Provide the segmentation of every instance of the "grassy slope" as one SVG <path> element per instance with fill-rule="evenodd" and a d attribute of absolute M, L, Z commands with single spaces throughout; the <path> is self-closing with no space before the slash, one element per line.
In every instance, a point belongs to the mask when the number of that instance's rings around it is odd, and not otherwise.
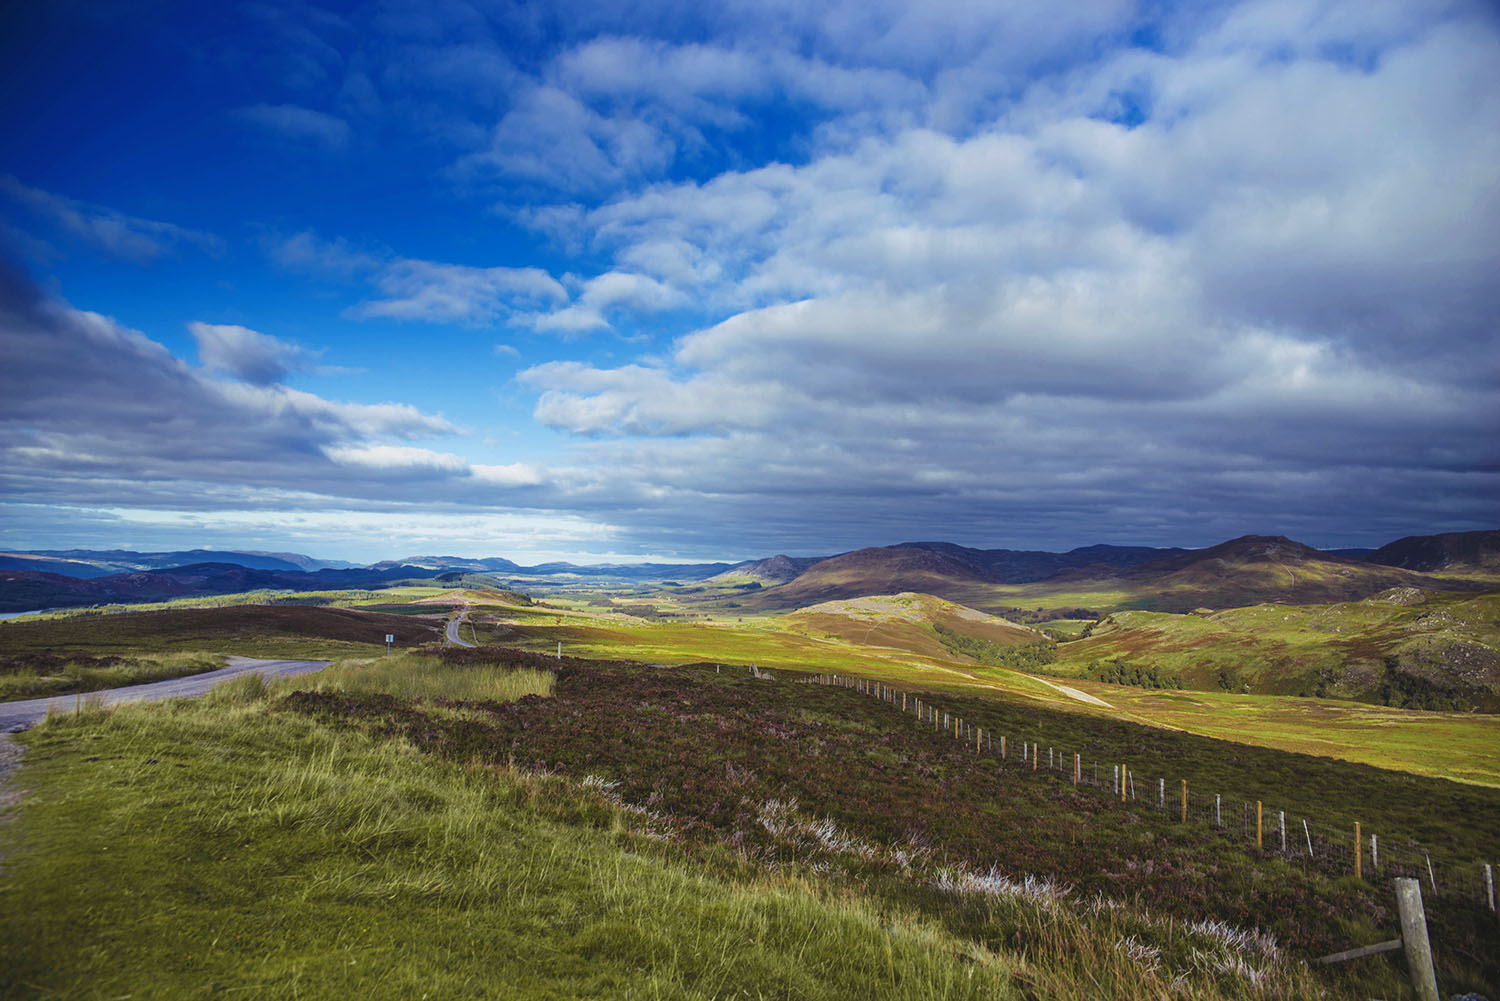
<path fill-rule="evenodd" d="M 128 996 L 189 999 L 230 991 L 258 997 L 497 998 L 618 997 L 701 998 L 738 993 L 813 998 L 970 998 L 1011 996 L 1007 965 L 924 922 L 784 881 L 729 882 L 651 854 L 646 840 L 626 833 L 633 819 L 576 784 L 454 764 L 259 708 L 134 708 L 52 725 L 33 738 L 26 783 L 38 788 L 13 830 L 0 904 L 0 992 L 9 997 L 86 998 Z"/>
<path fill-rule="evenodd" d="M 1304 956 L 1332 950 L 1339 940 L 1372 940 L 1388 906 L 1382 885 L 1349 882 L 1344 854 L 1323 846 L 1315 868 L 1248 851 L 1238 824 L 1217 833 L 1199 821 L 1185 826 L 1146 807 L 1121 808 L 1110 796 L 973 754 L 872 699 L 838 689 L 754 680 L 746 672 L 691 668 L 659 671 L 563 659 L 555 698 L 460 720 L 438 719 L 418 707 L 365 698 L 301 697 L 296 707 L 316 718 L 411 742 L 453 760 L 513 762 L 576 778 L 603 776 L 626 802 L 648 805 L 689 842 L 730 843 L 749 857 L 783 864 L 789 857 L 766 818 L 775 803 L 794 803 L 805 823 L 823 817 L 849 836 L 984 872 L 1047 874 L 1073 885 L 1075 899 L 1131 900 L 1155 914 L 1266 928 Z M 1208 790 L 1261 799 L 1333 831 L 1336 838 L 1359 818 L 1392 851 L 1409 835 L 1425 841 L 1446 884 L 1472 869 L 1475 855 L 1492 848 L 1491 831 L 1500 814 L 1500 793 L 1307 757 L 1224 744 L 1192 736 L 975 698 L 943 696 L 943 706 L 1010 737 L 1081 751 L 1087 760 L 1124 761 L 1144 776 L 1186 777 L 1199 798 Z M 1444 907 L 1441 917 L 1455 975 L 1480 958 L 1465 943 L 1465 913 Z M 893 874 L 857 865 L 844 878 L 878 881 Z M 975 934 L 939 905 L 933 915 Z M 454 660 L 490 654 L 450 651 Z"/>
<path fill-rule="evenodd" d="M 630 658 L 653 663 L 681 664 L 702 661 L 808 671 L 841 671 L 923 689 L 1022 701 L 1027 705 L 1110 719 L 1124 718 L 1148 725 L 1234 740 L 1254 746 L 1310 753 L 1422 775 L 1500 786 L 1500 717 L 1387 709 L 1331 700 L 1237 696 L 1220 693 L 1164 694 L 1115 685 L 1070 680 L 1065 683 L 1103 699 L 1113 708 L 1098 708 L 1072 699 L 1041 681 L 1019 672 L 948 659 L 926 658 L 891 649 L 871 649 L 846 640 L 807 636 L 782 628 L 783 616 L 711 622 L 653 624 L 602 620 L 578 612 L 561 615 L 546 609 L 475 608 L 481 621 L 499 619 L 511 625 L 480 625 L 484 640 L 550 653 L 561 640 L 567 652 L 581 656 Z"/>
<path fill-rule="evenodd" d="M 1473 596 L 1397 592 L 1394 600 L 1377 599 L 1325 605 L 1259 605 L 1194 616 L 1138 611 L 1116 612 L 1094 629 L 1091 637 L 1061 646 L 1055 669 L 1082 674 L 1091 662 L 1119 658 L 1178 674 L 1189 687 L 1216 691 L 1227 684 L 1247 691 L 1280 694 L 1313 694 L 1371 699 L 1379 696 L 1385 658 L 1394 657 L 1404 670 L 1435 684 L 1460 686 L 1483 704 L 1500 703 L 1500 592 Z"/>

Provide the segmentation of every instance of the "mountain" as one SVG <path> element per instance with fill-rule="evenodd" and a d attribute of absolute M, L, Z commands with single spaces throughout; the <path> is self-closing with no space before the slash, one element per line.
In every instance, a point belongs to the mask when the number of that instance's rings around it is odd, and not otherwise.
<path fill-rule="evenodd" d="M 872 547 L 816 561 L 791 581 L 747 597 L 746 605 L 772 607 L 800 607 L 828 601 L 902 592 L 917 592 L 943 596 L 964 585 L 989 579 L 982 569 L 967 560 L 949 553 L 917 547 Z"/>
<path fill-rule="evenodd" d="M 971 565 L 985 577 L 998 583 L 1021 584 L 1048 579 L 1065 570 L 1099 566 L 1118 568 L 1130 568 L 1152 560 L 1188 552 L 1178 548 L 1129 547 L 1098 545 L 1076 548 L 1065 553 L 1000 549 L 988 550 L 973 549 L 942 542 L 912 542 L 890 547 L 894 549 L 915 548 L 944 554 Z"/>
<path fill-rule="evenodd" d="M 1081 547 L 1064 553 L 974 549 L 942 542 L 919 542 L 863 549 L 814 562 L 792 579 L 746 596 L 741 604 L 751 608 L 797 608 L 820 602 L 904 591 L 929 593 L 977 608 L 991 609 L 1075 606 L 1100 609 L 1143 608 L 1170 611 L 1236 607 L 1266 602 L 1319 603 L 1357 600 L 1396 586 L 1458 591 L 1480 586 L 1351 556 L 1320 551 L 1282 536 L 1245 536 L 1199 550 L 1106 546 Z M 1449 567 L 1489 559 L 1488 539 L 1468 539 L 1467 534 L 1445 543 L 1425 542 L 1419 552 L 1429 562 L 1445 558 Z"/>
<path fill-rule="evenodd" d="M 741 583 L 748 580 L 766 585 L 773 585 L 788 582 L 827 557 L 792 557 L 779 554 L 769 558 L 738 563 L 710 579 L 725 583 Z"/>
<path fill-rule="evenodd" d="M 1311 604 L 1358 600 L 1393 587 L 1452 587 L 1444 582 L 1403 570 L 1324 552 L 1281 536 L 1248 536 L 1174 556 L 1146 562 L 1117 575 L 1109 586 L 1129 592 L 1127 607 L 1184 612 L 1200 607 L 1226 608 L 1272 602 Z"/>
<path fill-rule="evenodd" d="M 383 561 L 370 565 L 369 570 L 386 570 L 401 566 L 408 566 L 441 571 L 514 572 L 522 570 L 521 566 L 507 559 L 495 557 L 487 558 L 470 558 L 451 556 L 415 556 L 396 560 Z"/>
<path fill-rule="evenodd" d="M 767 588 L 764 592 L 746 598 L 749 607 L 786 608 L 839 599 L 907 591 L 931 594 L 965 603 L 980 601 L 996 586 L 1026 584 L 1050 579 L 1071 571 L 1110 576 L 1156 559 L 1189 552 L 1181 549 L 1095 545 L 1058 553 L 1001 549 L 981 550 L 943 542 L 909 542 L 886 547 L 872 547 L 811 562 L 794 578 Z M 769 563 L 771 573 L 781 576 L 798 565 L 788 557 L 775 557 L 771 560 L 739 566 L 755 568 Z"/>
<path fill-rule="evenodd" d="M 1468 532 L 1406 537 L 1381 547 L 1367 557 L 1370 562 L 1417 571 L 1469 571 L 1500 572 L 1500 529 Z"/>
<path fill-rule="evenodd" d="M 32 570 L 85 578 L 96 577 L 125 572 L 152 570 L 206 563 L 229 563 L 252 569 L 309 572 L 333 568 L 350 568 L 356 565 L 340 561 L 318 560 L 298 553 L 274 553 L 251 551 L 222 551 L 198 549 L 185 551 L 143 552 L 124 550 L 101 550 L 71 549 L 0 553 L 0 569 Z"/>
<path fill-rule="evenodd" d="M 96 563 L 73 559 L 53 558 L 33 553 L 0 553 L 0 570 L 13 570 L 53 574 L 83 579 L 106 576 L 120 572 L 120 566 L 103 566 Z"/>
<path fill-rule="evenodd" d="M 431 579 L 432 572 L 420 567 L 400 566 L 381 571 L 362 569 L 328 569 L 311 572 L 254 569 L 231 563 L 204 563 L 85 579 L 50 573 L 21 570 L 0 570 L 0 612 L 27 611 L 44 608 L 60 608 L 99 604 L 152 602 L 187 596 L 229 594 L 262 589 L 275 590 L 312 591 L 383 587 L 402 580 Z"/>

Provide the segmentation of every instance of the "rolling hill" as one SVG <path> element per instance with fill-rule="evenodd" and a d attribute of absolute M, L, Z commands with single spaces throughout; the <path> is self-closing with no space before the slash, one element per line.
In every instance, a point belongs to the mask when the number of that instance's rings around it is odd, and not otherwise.
<path fill-rule="evenodd" d="M 1101 620 L 1089 637 L 1060 645 L 1054 670 L 1113 681 L 1122 676 L 1148 679 L 1152 683 L 1202 690 L 1344 698 L 1410 708 L 1500 711 L 1500 592 L 1472 595 L 1397 588 L 1359 601 L 1304 605 L 1262 604 L 1197 615 L 1137 610 L 1118 611 Z"/>
<path fill-rule="evenodd" d="M 871 596 L 813 604 L 783 617 L 784 627 L 810 635 L 830 636 L 867 646 L 896 648 L 939 660 L 953 656 L 937 629 L 999 647 L 1041 642 L 1044 636 L 1022 625 L 926 594 L 907 592 L 892 595 Z"/>
<path fill-rule="evenodd" d="M 782 584 L 794 579 L 813 565 L 822 561 L 826 557 L 793 557 L 780 554 L 766 559 L 748 561 L 737 564 L 709 579 L 713 583 L 736 584 L 752 582 L 768 585 Z"/>

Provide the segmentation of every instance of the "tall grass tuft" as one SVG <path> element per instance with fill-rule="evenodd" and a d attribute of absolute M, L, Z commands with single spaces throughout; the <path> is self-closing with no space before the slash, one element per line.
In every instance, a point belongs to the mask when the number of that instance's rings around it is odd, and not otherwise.
<path fill-rule="evenodd" d="M 464 701 L 513 701 L 529 695 L 550 697 L 554 692 L 555 676 L 549 671 L 527 668 L 511 668 L 498 661 L 486 664 L 448 664 L 434 657 L 415 653 L 404 653 L 386 657 L 342 661 L 316 674 L 282 683 L 281 688 L 355 694 L 388 694 L 403 698 Z"/>

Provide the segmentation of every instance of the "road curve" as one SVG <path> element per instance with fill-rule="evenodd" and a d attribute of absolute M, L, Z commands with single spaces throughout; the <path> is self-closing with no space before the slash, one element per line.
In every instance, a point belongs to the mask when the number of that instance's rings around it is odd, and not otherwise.
<path fill-rule="evenodd" d="M 240 657 L 228 657 L 228 666 L 214 671 L 173 679 L 88 693 L 0 703 L 0 734 L 27 727 L 45 718 L 50 708 L 59 713 L 70 711 L 84 700 L 101 700 L 105 706 L 128 701 L 152 701 L 202 695 L 221 682 L 252 673 L 257 673 L 268 679 L 293 676 L 321 669 L 331 663 L 327 661 L 265 660 Z"/>
<path fill-rule="evenodd" d="M 459 628 L 470 608 L 466 603 L 459 615 L 448 621 L 446 628 L 446 636 L 449 641 L 459 646 L 473 648 L 475 644 L 463 640 L 459 634 Z"/>

